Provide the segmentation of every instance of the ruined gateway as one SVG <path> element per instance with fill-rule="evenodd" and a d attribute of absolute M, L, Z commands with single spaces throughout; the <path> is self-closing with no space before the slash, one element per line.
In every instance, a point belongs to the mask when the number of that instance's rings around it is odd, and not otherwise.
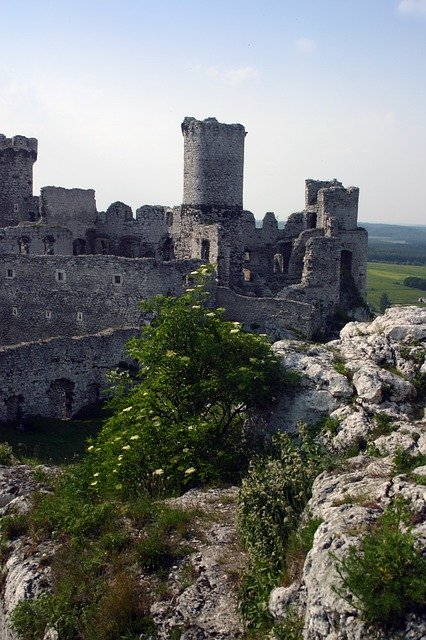
<path fill-rule="evenodd" d="M 226 318 L 242 322 L 248 330 L 264 331 L 279 339 L 289 329 L 309 338 L 323 331 L 335 313 L 356 314 L 362 306 L 365 291 L 367 232 L 357 226 L 359 188 L 346 188 L 338 181 L 305 180 L 305 210 L 291 214 L 281 231 L 274 214 L 267 212 L 259 229 L 251 212 L 243 210 L 243 177 L 245 128 L 240 124 L 221 124 L 214 117 L 202 121 L 187 117 L 181 125 L 184 139 L 184 182 L 183 205 L 175 207 L 143 205 L 134 216 L 130 207 L 117 201 L 104 212 L 97 212 L 94 191 L 47 186 L 41 189 L 40 196 L 33 196 L 32 171 L 37 155 L 37 139 L 18 136 L 10 138 L 0 135 L 0 341 L 0 421 L 20 421 L 26 414 L 68 418 L 86 405 L 98 400 L 104 381 L 104 373 L 123 360 L 123 343 L 134 333 L 142 318 L 137 302 L 156 294 L 179 295 L 187 283 L 188 274 L 207 261 L 217 265 L 217 284 L 212 292 L 215 304 L 225 308 Z"/>

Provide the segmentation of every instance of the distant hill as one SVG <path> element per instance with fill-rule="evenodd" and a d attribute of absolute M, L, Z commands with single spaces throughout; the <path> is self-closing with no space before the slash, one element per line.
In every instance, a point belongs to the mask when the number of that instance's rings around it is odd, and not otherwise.
<path fill-rule="evenodd" d="M 368 253 L 368 261 L 373 262 L 384 262 L 401 264 L 426 265 L 426 225 L 396 225 L 376 223 L 359 222 L 359 226 L 365 228 L 368 232 L 369 236 Z M 279 221 L 279 228 L 282 229 L 285 225 L 285 221 Z M 261 227 L 261 222 L 257 220 L 257 225 Z"/>
<path fill-rule="evenodd" d="M 369 232 L 368 255 L 368 261 L 375 262 L 386 262 L 402 264 L 426 265 L 426 225 L 416 225 L 410 226 L 360 222 L 359 226 L 363 227 Z"/>

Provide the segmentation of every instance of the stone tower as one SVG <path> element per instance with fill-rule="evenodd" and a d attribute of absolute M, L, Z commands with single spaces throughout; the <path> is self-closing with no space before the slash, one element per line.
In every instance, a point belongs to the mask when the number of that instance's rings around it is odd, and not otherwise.
<path fill-rule="evenodd" d="M 15 136 L 11 138 L 7 138 L 0 133 L 0 227 L 16 225 L 21 221 L 28 221 L 37 217 L 33 195 L 33 165 L 37 158 L 37 140 L 33 138 L 27 138 L 23 136 Z"/>
<path fill-rule="evenodd" d="M 222 124 L 212 117 L 202 121 L 187 116 L 182 123 L 182 131 L 184 138 L 184 186 L 182 210 L 182 225 L 181 248 L 182 257 L 200 258 L 217 264 L 219 280 L 221 284 L 237 286 L 242 282 L 242 259 L 241 222 L 243 206 L 243 180 L 245 127 L 240 124 Z"/>

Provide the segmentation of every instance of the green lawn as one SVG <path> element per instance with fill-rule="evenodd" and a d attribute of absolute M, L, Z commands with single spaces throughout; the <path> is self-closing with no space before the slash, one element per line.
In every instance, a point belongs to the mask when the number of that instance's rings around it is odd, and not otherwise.
<path fill-rule="evenodd" d="M 380 297 L 383 292 L 387 293 L 392 304 L 414 304 L 422 306 L 426 304 L 417 302 L 419 297 L 426 298 L 426 292 L 416 289 L 404 286 L 403 281 L 406 277 L 411 276 L 426 278 L 426 266 L 401 265 L 397 264 L 369 262 L 367 265 L 367 299 L 368 303 L 373 305 L 378 312 L 379 308 L 379 301 Z"/>
<path fill-rule="evenodd" d="M 61 420 L 48 419 L 37 417 L 29 420 L 24 430 L 18 429 L 16 425 L 8 424 L 0 424 L 0 442 L 6 442 L 11 445 L 16 456 L 22 460 L 30 458 L 46 464 L 68 464 L 74 462 L 84 453 L 87 439 L 94 436 L 99 432 L 102 422 L 107 415 L 100 408 L 85 419 Z"/>

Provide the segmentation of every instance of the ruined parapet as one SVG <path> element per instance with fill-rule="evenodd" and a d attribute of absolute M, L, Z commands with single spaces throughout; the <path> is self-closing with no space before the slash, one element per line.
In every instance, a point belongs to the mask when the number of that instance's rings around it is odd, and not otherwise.
<path fill-rule="evenodd" d="M 80 240 L 86 243 L 86 236 L 89 229 L 93 229 L 96 223 L 97 215 L 95 196 L 95 192 L 93 189 L 67 188 L 51 186 L 46 186 L 41 189 L 40 202 L 40 209 L 44 222 L 51 224 L 55 224 L 66 227 L 72 232 L 75 240 Z"/>
<path fill-rule="evenodd" d="M 35 202 L 33 198 L 33 165 L 37 158 L 37 140 L 19 135 L 9 138 L 0 133 L 0 227 L 12 226 L 21 221 L 33 220 L 38 218 L 38 212 L 34 210 Z"/>
<path fill-rule="evenodd" d="M 187 116 L 182 123 L 182 131 L 184 138 L 184 182 L 183 205 L 202 209 L 207 208 L 233 208 L 242 209 L 243 199 L 244 141 L 246 133 L 244 126 L 240 124 L 226 124 L 220 123 L 214 118 L 207 118 L 203 122 Z"/>
<path fill-rule="evenodd" d="M 282 236 L 289 237 L 295 237 L 307 229 L 307 218 L 305 212 L 295 212 L 290 215 L 286 221 L 284 228 L 282 232 Z"/>
<path fill-rule="evenodd" d="M 328 218 L 334 218 L 337 223 L 338 231 L 343 231 L 356 229 L 357 225 L 359 193 L 359 188 L 355 187 L 344 188 L 340 185 L 318 190 L 318 213 L 317 226 L 321 228 L 326 228 L 330 226 L 328 222 Z"/>
<path fill-rule="evenodd" d="M 321 189 L 333 187 L 342 186 L 342 183 L 334 179 L 330 181 L 317 180 L 313 179 L 305 179 L 305 208 L 308 212 L 312 207 L 315 207 L 318 203 L 318 194 Z"/>

